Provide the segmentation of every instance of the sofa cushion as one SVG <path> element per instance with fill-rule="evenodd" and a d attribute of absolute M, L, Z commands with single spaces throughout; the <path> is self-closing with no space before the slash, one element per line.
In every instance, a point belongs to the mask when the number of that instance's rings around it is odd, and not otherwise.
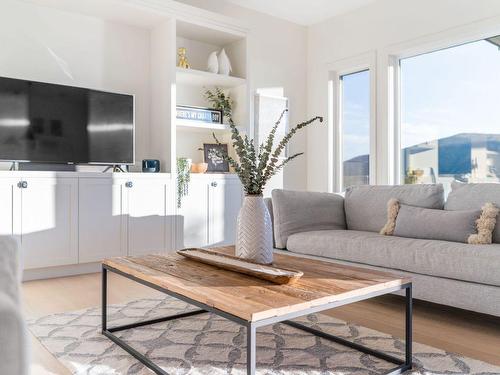
<path fill-rule="evenodd" d="M 442 209 L 444 204 L 444 190 L 441 184 L 435 185 L 369 185 L 349 187 L 346 191 L 345 198 L 345 207 L 347 227 L 350 230 L 357 230 L 375 232 L 379 232 L 384 226 L 387 220 L 387 203 L 392 198 L 397 199 L 400 203 L 414 206 L 427 208 Z"/>
<path fill-rule="evenodd" d="M 400 205 L 396 220 L 396 223 L 393 235 L 402 237 L 449 241 L 467 243 L 470 235 L 477 233 L 476 224 L 476 220 L 481 216 L 481 210 L 471 210 L 449 211 L 424 208 L 405 205 Z"/>
<path fill-rule="evenodd" d="M 496 244 L 488 245 L 474 245 L 443 241 L 416 239 L 388 236 L 370 232 L 343 230 L 331 230 L 327 231 L 315 231 L 292 234 L 288 239 L 287 246 L 288 251 L 304 254 L 313 255 L 412 272 L 427 275 L 500 286 L 500 245 Z"/>
<path fill-rule="evenodd" d="M 484 204 L 489 202 L 493 203 L 498 207 L 500 207 L 500 184 L 496 183 L 471 183 L 467 184 L 454 181 L 451 186 L 452 189 L 445 204 L 445 210 L 459 210 L 480 209 Z M 500 243 L 500 221 L 497 217 L 497 223 L 493 235 L 493 242 Z"/>
<path fill-rule="evenodd" d="M 345 229 L 344 198 L 337 194 L 313 192 L 294 191 L 275 189 L 272 193 L 275 245 L 278 248 L 285 248 L 287 242 L 288 236 L 294 233 L 316 230 L 341 229 Z"/>

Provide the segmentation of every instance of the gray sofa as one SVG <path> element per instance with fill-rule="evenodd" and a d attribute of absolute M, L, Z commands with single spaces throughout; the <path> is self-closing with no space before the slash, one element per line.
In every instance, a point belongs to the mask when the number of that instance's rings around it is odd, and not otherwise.
<path fill-rule="evenodd" d="M 414 285 L 414 298 L 488 314 L 500 316 L 500 222 L 495 229 L 493 239 L 495 243 L 488 245 L 472 245 L 463 243 L 382 235 L 378 233 L 387 220 L 387 201 L 393 197 L 405 204 L 427 208 L 450 210 L 478 209 L 486 202 L 492 202 L 500 206 L 500 184 L 455 184 L 445 203 L 443 187 L 439 185 L 361 186 L 348 188 L 344 196 L 336 194 L 274 190 L 271 199 L 266 200 L 273 218 L 276 251 L 286 251 L 302 257 L 318 257 L 337 262 L 391 272 L 412 277 Z M 442 231 L 446 230 L 447 222 L 442 222 Z"/>
<path fill-rule="evenodd" d="M 23 375 L 28 374 L 28 353 L 27 332 L 24 320 L 21 313 L 19 297 L 20 293 L 21 268 L 20 265 L 20 250 L 17 242 L 14 238 L 5 236 L 0 236 L 0 374 L 10 374 Z"/>

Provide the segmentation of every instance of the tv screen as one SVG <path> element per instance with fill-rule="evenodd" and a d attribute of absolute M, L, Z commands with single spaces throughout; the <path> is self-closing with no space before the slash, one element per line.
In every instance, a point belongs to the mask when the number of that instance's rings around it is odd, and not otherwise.
<path fill-rule="evenodd" d="M 0 77 L 0 160 L 45 163 L 118 164 L 132 164 L 134 160 L 134 96 L 67 86 Z"/>

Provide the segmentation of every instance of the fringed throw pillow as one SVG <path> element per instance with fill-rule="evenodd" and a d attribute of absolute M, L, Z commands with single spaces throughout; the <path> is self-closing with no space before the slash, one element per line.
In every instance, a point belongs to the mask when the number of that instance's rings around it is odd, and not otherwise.
<path fill-rule="evenodd" d="M 394 234 L 396 223 L 397 216 L 400 208 L 400 204 L 398 200 L 394 198 L 393 198 L 388 201 L 387 208 L 387 221 L 383 228 L 381 229 L 380 234 L 389 236 Z"/>
<path fill-rule="evenodd" d="M 471 234 L 468 238 L 468 244 L 492 244 L 492 238 L 498 215 L 500 210 L 492 203 L 487 203 L 482 207 L 482 211 L 480 217 L 476 220 L 477 234 Z"/>

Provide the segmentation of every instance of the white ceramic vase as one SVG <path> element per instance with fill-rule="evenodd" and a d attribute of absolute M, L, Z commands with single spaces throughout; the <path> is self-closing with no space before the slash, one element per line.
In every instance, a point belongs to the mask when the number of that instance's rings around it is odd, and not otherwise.
<path fill-rule="evenodd" d="M 213 73 L 218 73 L 219 69 L 219 64 L 216 50 L 209 55 L 207 65 L 207 71 Z"/>
<path fill-rule="evenodd" d="M 271 218 L 262 196 L 252 195 L 245 196 L 245 197 L 237 219 L 236 252 L 236 256 L 255 262 L 263 264 L 270 264 L 273 260 L 273 246 L 272 225 Z"/>
<path fill-rule="evenodd" d="M 219 74 L 228 75 L 232 72 L 232 69 L 230 61 L 224 49 L 224 47 L 220 52 L 218 57 L 219 69 Z"/>

